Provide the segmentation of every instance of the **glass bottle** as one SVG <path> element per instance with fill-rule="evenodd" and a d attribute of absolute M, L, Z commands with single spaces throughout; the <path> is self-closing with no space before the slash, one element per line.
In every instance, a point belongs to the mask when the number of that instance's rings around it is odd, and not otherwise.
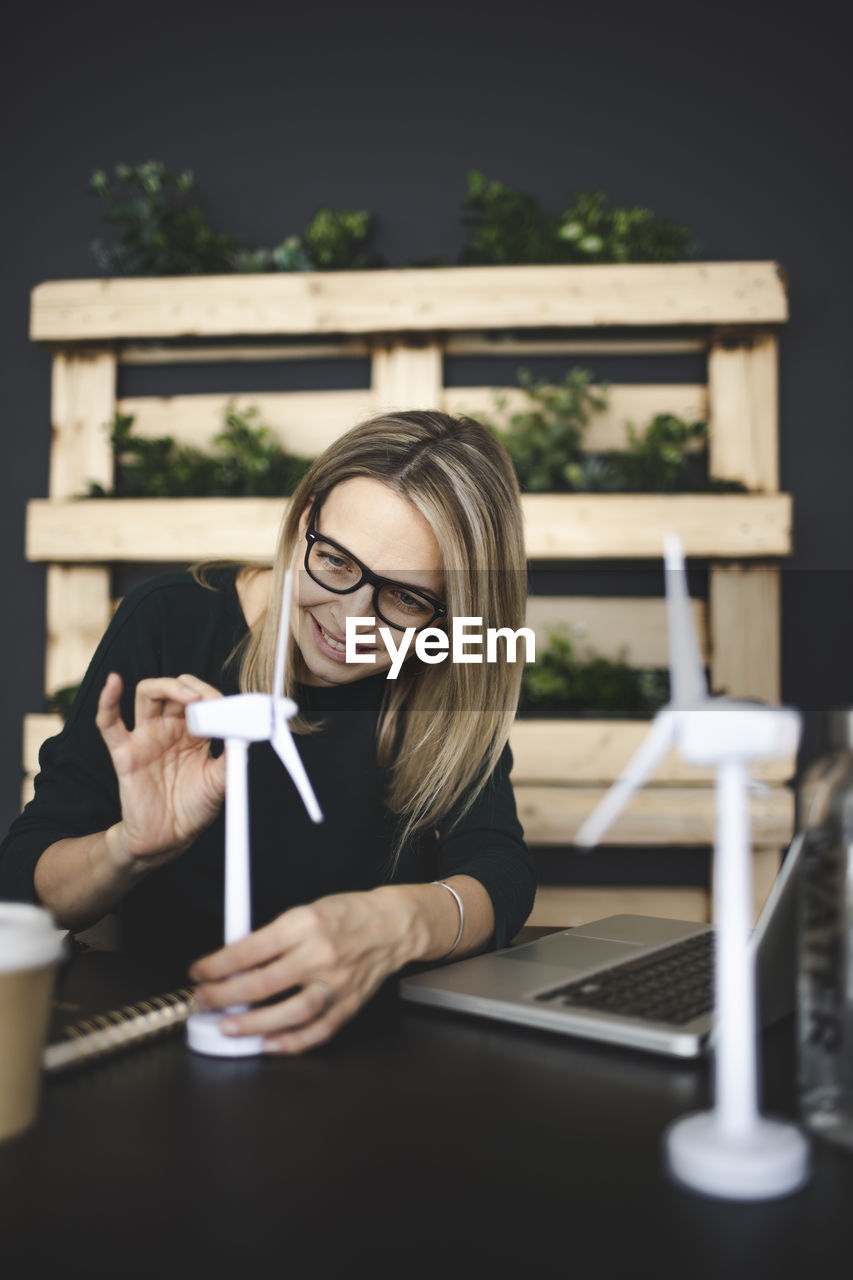
<path fill-rule="evenodd" d="M 853 708 L 828 712 L 824 721 L 824 754 L 805 772 L 800 789 L 798 822 L 803 835 L 800 869 L 797 1002 L 798 1084 L 802 1119 L 815 1134 L 853 1147 Z"/>

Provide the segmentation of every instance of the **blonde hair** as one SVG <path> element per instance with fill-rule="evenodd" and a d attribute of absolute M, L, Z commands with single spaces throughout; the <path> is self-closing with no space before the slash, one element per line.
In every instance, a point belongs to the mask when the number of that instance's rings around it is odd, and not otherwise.
<path fill-rule="evenodd" d="M 518 483 L 509 456 L 490 430 L 474 420 L 432 411 L 381 414 L 344 433 L 314 462 L 293 495 L 280 530 L 267 609 L 253 629 L 242 656 L 240 687 L 245 691 L 271 689 L 279 608 L 285 570 L 293 562 L 302 512 L 311 502 L 317 510 L 334 486 L 352 477 L 368 477 L 387 485 L 413 505 L 432 527 L 444 560 L 448 621 L 455 616 L 481 617 L 483 626 L 517 629 L 525 624 L 526 566 Z M 463 799 L 458 816 L 469 807 L 493 770 L 507 740 L 518 702 L 523 663 L 500 661 L 476 663 L 405 664 L 397 681 L 388 681 L 377 726 L 377 757 L 390 779 L 385 803 L 400 817 L 398 853 L 409 836 L 432 826 Z M 287 692 L 298 678 L 295 646 L 291 636 Z M 310 727 L 293 721 L 296 731 Z"/>

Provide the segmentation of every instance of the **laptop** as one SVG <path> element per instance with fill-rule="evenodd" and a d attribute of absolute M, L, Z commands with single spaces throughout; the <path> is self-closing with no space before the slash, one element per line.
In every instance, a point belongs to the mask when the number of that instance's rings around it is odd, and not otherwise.
<path fill-rule="evenodd" d="M 404 1000 L 681 1058 L 701 1057 L 713 1038 L 713 926 L 637 915 L 615 915 L 533 941 L 402 977 L 398 987 Z M 797 918 L 797 871 L 803 839 L 798 834 L 788 851 L 749 943 L 755 962 L 759 1018 L 766 1027 L 794 1010 Z"/>

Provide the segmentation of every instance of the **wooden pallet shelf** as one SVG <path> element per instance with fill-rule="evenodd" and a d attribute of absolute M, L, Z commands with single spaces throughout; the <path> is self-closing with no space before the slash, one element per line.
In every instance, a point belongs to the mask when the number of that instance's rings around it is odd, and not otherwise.
<path fill-rule="evenodd" d="M 640 744 L 648 730 L 648 722 L 641 720 L 586 720 L 559 718 L 546 720 L 532 718 L 516 720 L 510 739 L 514 760 L 513 779 L 520 785 L 563 785 L 569 776 L 578 787 L 607 787 L 615 780 L 624 764 Z M 686 765 L 677 753 L 669 753 L 650 778 L 652 786 L 713 787 L 712 770 Z M 25 723 L 24 748 L 25 767 L 31 774 L 37 767 L 38 750 L 44 741 L 61 730 L 63 720 L 56 714 L 28 714 Z M 768 786 L 779 786 L 793 779 L 795 768 L 794 756 L 757 764 L 750 774 L 755 780 Z"/>
<path fill-rule="evenodd" d="M 520 785 L 549 786 L 565 785 L 568 779 L 578 787 L 600 786 L 606 788 L 614 781 L 649 731 L 646 720 L 543 718 L 516 719 L 510 739 L 514 759 L 513 778 Z M 678 753 L 670 752 L 650 777 L 650 785 L 658 787 L 713 787 L 713 770 L 687 765 Z M 791 756 L 771 761 L 758 762 L 750 776 L 768 786 L 781 786 L 794 778 L 795 758 Z"/>
<path fill-rule="evenodd" d="M 523 496 L 528 558 L 534 560 L 658 559 L 666 531 L 680 532 L 687 556 L 747 559 L 789 554 L 791 546 L 791 507 L 789 495 L 734 494 L 718 495 L 566 495 L 536 494 Z M 62 563 L 123 562 L 187 562 L 206 557 L 265 559 L 272 553 L 285 506 L 279 499 L 247 498 L 186 498 L 178 499 L 33 499 L 28 505 L 26 551 L 28 560 Z"/>
<path fill-rule="evenodd" d="M 35 341 L 65 342 L 87 340 L 235 335 L 394 333 L 489 328 L 775 324 L 788 320 L 786 293 L 778 266 L 771 262 L 724 263 L 440 268 L 362 272 L 61 281 L 42 284 L 33 291 L 30 336 Z"/>
<path fill-rule="evenodd" d="M 714 840 L 715 800 L 713 787 L 647 786 L 640 790 L 614 822 L 602 843 L 617 846 L 710 846 Z M 553 845 L 572 844 L 576 831 L 601 798 L 604 789 L 597 788 L 519 785 L 516 790 L 519 815 L 530 845 Z M 794 812 L 793 793 L 782 788 L 769 788 L 765 794 L 753 797 L 750 807 L 753 848 L 769 847 L 777 849 L 789 841 Z"/>
<path fill-rule="evenodd" d="M 383 408 L 373 389 L 323 391 L 243 392 L 233 398 L 234 408 L 243 412 L 253 408 L 274 436 L 291 452 L 314 457 L 340 434 L 342 423 L 357 423 Z M 584 442 L 589 451 L 624 448 L 626 443 L 626 421 L 646 422 L 659 413 L 670 413 L 689 421 L 709 419 L 708 387 L 693 383 L 621 384 L 608 388 L 606 407 L 591 414 Z M 208 449 L 215 434 L 222 430 L 225 398 L 220 395 L 125 396 L 117 401 L 118 413 L 134 417 L 133 434 L 147 438 L 169 435 L 184 444 Z M 440 399 L 431 405 L 456 415 L 496 418 L 495 389 L 485 386 L 444 387 Z M 525 393 L 518 387 L 502 391 L 507 414 L 521 410 L 528 403 Z"/>
<path fill-rule="evenodd" d="M 528 841 L 532 846 L 570 844 L 576 829 L 605 792 L 646 733 L 648 726 L 642 721 L 610 722 L 565 720 L 543 721 L 517 721 L 510 740 L 515 759 L 513 778 L 520 814 Z M 706 770 L 691 770 L 673 754 L 661 765 L 650 785 L 637 795 L 601 842 L 613 846 L 638 845 L 708 846 L 713 842 L 714 801 L 713 774 Z M 794 762 L 792 758 L 763 766 L 754 776 L 765 785 L 751 800 L 754 846 L 776 848 L 786 842 L 793 815 L 793 793 L 782 784 L 793 775 Z M 26 717 L 24 753 L 28 778 L 25 795 L 29 799 L 42 741 L 60 731 L 62 720 L 56 715 L 33 715 Z"/>
<path fill-rule="evenodd" d="M 527 840 L 532 848 L 568 844 L 578 825 L 600 799 L 649 729 L 643 721 L 528 720 L 516 721 L 510 738 L 514 757 L 513 784 Z M 601 842 L 606 846 L 709 846 L 713 839 L 714 807 L 713 776 L 710 771 L 688 768 L 677 754 L 670 754 L 656 771 L 651 785 L 636 797 Z M 544 885 L 539 889 L 531 922 L 542 925 L 575 925 L 619 910 L 696 920 L 711 919 L 710 891 L 702 888 L 626 886 L 614 889 Z M 788 842 L 794 818 L 793 794 L 785 784 L 794 774 L 795 759 L 762 763 L 753 774 L 766 790 L 750 799 L 753 834 L 753 887 L 755 916 L 761 910 L 779 867 L 779 849 Z M 61 717 L 54 715 L 28 715 L 24 725 L 24 765 L 26 772 L 22 803 L 31 799 L 41 743 L 61 730 Z"/>
<path fill-rule="evenodd" d="M 641 425 L 663 411 L 710 424 L 709 471 L 715 477 L 743 482 L 749 492 L 684 495 L 528 495 L 523 499 L 528 556 L 546 562 L 658 561 L 665 531 L 679 531 L 688 556 L 709 562 L 709 599 L 692 603 L 713 687 L 738 696 L 780 699 L 779 560 L 792 552 L 792 500 L 778 489 L 778 331 L 789 315 L 783 273 L 775 262 L 616 266 L 460 268 L 311 274 L 47 282 L 32 291 L 31 336 L 54 351 L 49 497 L 28 504 L 27 558 L 47 565 L 46 690 L 77 683 L 112 612 L 111 564 L 183 564 L 209 556 L 264 561 L 271 555 L 286 503 L 277 499 L 89 500 L 81 497 L 93 480 L 110 487 L 113 464 L 106 425 L 116 411 L 133 415 L 137 436 L 172 435 L 185 443 L 205 446 L 220 428 L 230 399 L 242 410 L 253 404 L 287 449 L 313 457 L 353 422 L 388 408 L 428 408 L 495 417 L 493 386 L 445 386 L 447 357 L 624 356 L 687 355 L 693 358 L 689 382 L 621 383 L 610 388 L 607 409 L 592 416 L 586 442 L 594 450 L 624 446 L 626 420 Z M 577 825 L 623 766 L 647 728 L 641 721 L 518 721 L 513 731 L 514 785 L 531 845 L 569 844 Z M 118 396 L 120 366 L 245 361 L 313 361 L 323 358 L 368 361 L 369 385 L 350 389 L 229 395 Z M 712 778 L 670 759 L 607 837 L 612 844 L 708 846 L 713 838 Z M 636 665 L 664 665 L 666 640 L 662 600 L 532 599 L 529 620 L 541 642 L 552 624 L 569 621 L 593 647 L 617 657 L 624 650 Z M 572 923 L 643 902 L 645 911 L 708 918 L 708 893 L 697 889 L 577 889 L 544 885 L 532 920 L 539 923 Z M 756 904 L 763 900 L 792 829 L 791 760 L 761 770 L 765 791 L 752 797 Z M 57 724 L 47 716 L 27 717 L 25 759 L 32 772 L 39 743 Z M 523 402 L 517 388 L 501 387 L 511 412 Z M 696 382 L 696 354 L 707 356 L 705 382 Z"/>

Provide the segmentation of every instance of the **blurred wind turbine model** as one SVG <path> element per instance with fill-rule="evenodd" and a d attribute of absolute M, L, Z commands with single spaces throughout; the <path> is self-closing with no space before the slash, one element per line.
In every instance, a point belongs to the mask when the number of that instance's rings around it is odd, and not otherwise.
<path fill-rule="evenodd" d="M 293 577 L 291 569 L 285 573 L 277 637 L 272 693 L 249 693 L 192 702 L 186 710 L 187 727 L 195 736 L 224 739 L 226 760 L 224 932 L 226 945 L 246 936 L 251 930 L 249 800 L 248 795 L 248 749 L 250 743 L 269 741 L 290 775 L 312 820 L 317 824 L 324 819 L 288 724 L 299 708 L 293 700 L 283 695 Z M 187 1021 L 188 1046 L 198 1051 L 219 1056 L 250 1056 L 261 1052 L 262 1036 L 226 1036 L 219 1030 L 222 1012 L 194 1012 Z"/>
<path fill-rule="evenodd" d="M 757 1200 L 781 1196 L 797 1190 L 809 1177 L 809 1148 L 797 1126 L 761 1116 L 758 1109 L 758 1042 L 754 961 L 748 946 L 752 915 L 751 850 L 748 800 L 749 762 L 786 756 L 797 750 L 801 720 L 796 710 L 710 696 L 690 610 L 681 540 L 672 533 L 664 539 L 664 551 L 671 688 L 670 702 L 657 713 L 646 739 L 574 838 L 576 846 L 594 846 L 633 794 L 674 747 L 689 764 L 715 768 L 716 810 L 714 859 L 715 975 L 714 1068 L 715 1108 L 676 1120 L 666 1132 L 666 1148 L 670 1172 L 686 1185 L 710 1195 L 738 1200 Z"/>

